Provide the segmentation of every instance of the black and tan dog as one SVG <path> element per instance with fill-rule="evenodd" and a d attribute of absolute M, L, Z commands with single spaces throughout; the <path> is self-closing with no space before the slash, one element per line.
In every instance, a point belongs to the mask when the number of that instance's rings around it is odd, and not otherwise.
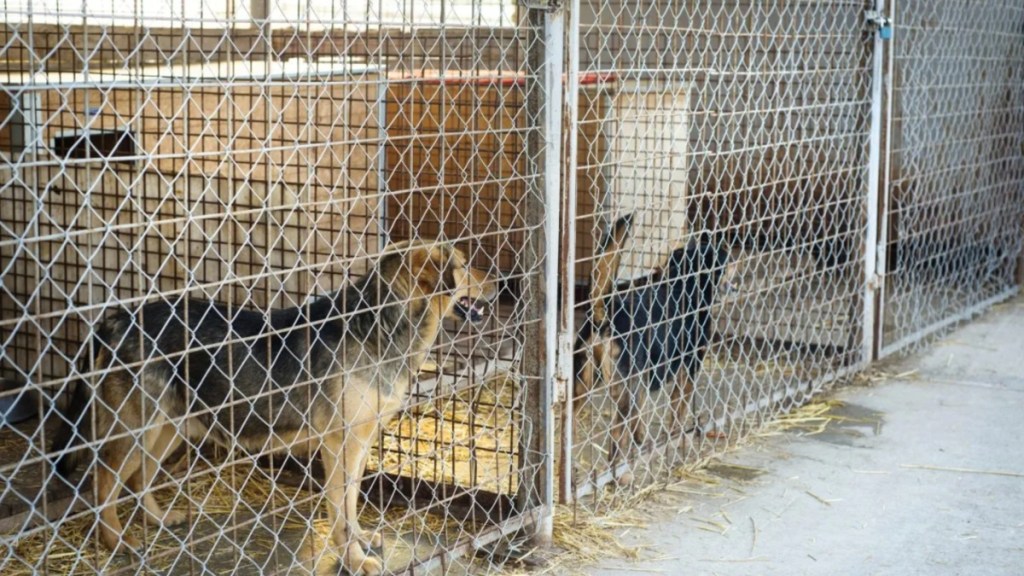
<path fill-rule="evenodd" d="M 480 321 L 484 312 L 479 302 L 495 296 L 495 283 L 482 272 L 469 268 L 463 252 L 443 242 L 405 242 L 388 247 L 366 276 L 329 298 L 320 298 L 307 305 L 264 313 L 198 300 L 153 303 L 109 315 L 99 324 L 92 342 L 97 373 L 90 386 L 80 383 L 66 415 L 68 422 L 54 443 L 58 472 L 66 478 L 76 469 L 84 435 L 99 441 L 95 480 L 98 496 L 100 538 L 106 546 L 139 548 L 140 543 L 124 531 L 113 503 L 124 483 L 141 495 L 144 512 L 165 526 L 185 519 L 180 512 L 162 510 L 149 490 L 159 465 L 182 442 L 209 438 L 223 446 L 259 452 L 298 446 L 305 453 L 306 439 L 315 441 L 324 464 L 326 496 L 333 539 L 345 570 L 373 575 L 382 572 L 381 562 L 363 552 L 367 540 L 358 523 L 357 499 L 366 459 L 378 429 L 402 408 L 411 381 L 437 337 L 444 316 Z M 87 426 L 86 404 L 91 406 L 96 429 Z M 379 545 L 376 535 L 369 542 Z"/>
<path fill-rule="evenodd" d="M 591 293 L 592 309 L 579 330 L 574 357 L 576 373 L 575 394 L 580 398 L 594 388 L 596 374 L 608 386 L 616 403 L 616 413 L 611 430 L 613 444 L 610 456 L 613 466 L 626 457 L 630 446 L 639 439 L 639 415 L 634 413 L 640 389 L 634 382 L 646 381 L 646 387 L 652 392 L 671 386 L 671 403 L 675 410 L 676 430 L 681 429 L 689 415 L 694 381 L 701 369 L 711 332 L 711 309 L 727 263 L 727 252 L 705 233 L 684 247 L 673 250 L 664 264 L 650 276 L 632 280 L 622 287 L 615 282 L 623 245 L 631 228 L 632 216 L 628 215 L 617 220 L 604 242 L 594 270 Z M 632 475 L 625 471 L 619 481 L 628 482 Z"/>

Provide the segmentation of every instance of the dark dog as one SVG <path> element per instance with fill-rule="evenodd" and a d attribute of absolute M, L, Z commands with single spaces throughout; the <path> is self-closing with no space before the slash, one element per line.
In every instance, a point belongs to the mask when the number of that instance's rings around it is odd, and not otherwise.
<path fill-rule="evenodd" d="M 357 498 L 368 452 L 379 427 L 399 411 L 406 397 L 408 386 L 434 342 L 444 317 L 457 315 L 479 321 L 484 311 L 474 303 L 495 296 L 495 285 L 484 273 L 470 269 L 462 252 L 446 243 L 407 242 L 390 246 L 367 275 L 330 298 L 319 298 L 308 305 L 266 313 L 229 307 L 208 301 L 157 302 L 111 314 L 100 323 L 92 341 L 97 372 L 90 386 L 80 382 L 66 415 L 67 421 L 51 448 L 58 457 L 56 468 L 66 479 L 78 465 L 80 449 L 73 448 L 87 435 L 100 442 L 95 477 L 98 495 L 100 537 L 105 546 L 139 548 L 140 542 L 124 532 L 113 502 L 125 483 L 141 496 L 145 513 L 165 525 L 184 520 L 182 512 L 164 512 L 149 490 L 160 464 L 182 442 L 209 438 L 230 449 L 236 446 L 255 452 L 295 447 L 305 453 L 307 438 L 318 448 L 325 468 L 325 490 L 333 539 L 346 570 L 375 576 L 383 570 L 380 561 L 365 554 L 363 544 L 366 540 L 357 518 Z M 87 430 L 86 406 L 90 406 L 97 429 Z M 369 542 L 380 545 L 376 535 Z"/>
<path fill-rule="evenodd" d="M 631 281 L 613 292 L 622 245 L 628 235 L 632 220 L 631 216 L 625 216 L 616 222 L 605 241 L 595 269 L 592 285 L 592 310 L 580 328 L 575 349 L 576 395 L 580 398 L 595 386 L 595 367 L 616 400 L 616 416 L 611 431 L 613 442 L 610 458 L 615 466 L 619 458 L 625 458 L 629 447 L 639 437 L 639 419 L 635 412 L 637 389 L 630 381 L 645 380 L 647 388 L 652 392 L 671 386 L 671 400 L 676 416 L 675 430 L 681 428 L 689 414 L 694 382 L 702 366 L 711 332 L 711 309 L 727 263 L 727 252 L 711 240 L 710 234 L 703 234 L 684 248 L 675 248 L 661 268 L 649 276 Z M 629 481 L 628 472 L 619 479 Z M 631 433 L 627 437 L 625 430 L 628 423 Z"/>

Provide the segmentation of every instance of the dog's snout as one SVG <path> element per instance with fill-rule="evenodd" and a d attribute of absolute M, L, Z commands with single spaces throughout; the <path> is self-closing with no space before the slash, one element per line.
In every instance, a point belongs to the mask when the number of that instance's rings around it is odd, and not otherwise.
<path fill-rule="evenodd" d="M 456 300 L 453 310 L 456 316 L 475 324 L 481 322 L 490 314 L 491 308 L 490 302 L 496 299 L 498 292 L 497 282 L 484 271 L 468 267 L 463 295 Z"/>

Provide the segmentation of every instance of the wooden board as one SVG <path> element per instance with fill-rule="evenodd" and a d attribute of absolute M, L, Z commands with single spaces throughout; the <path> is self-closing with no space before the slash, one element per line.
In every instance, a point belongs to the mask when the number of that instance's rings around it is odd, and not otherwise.
<path fill-rule="evenodd" d="M 510 275 L 523 274 L 518 265 L 525 240 L 524 203 L 527 187 L 527 161 L 524 145 L 527 124 L 523 82 L 516 74 L 491 72 L 465 79 L 445 79 L 444 83 L 428 74 L 391 80 L 386 88 L 386 147 L 384 171 L 388 234 L 393 240 L 444 235 L 451 239 L 466 239 L 475 265 Z M 590 149 L 603 145 L 595 136 L 595 123 L 587 122 L 581 130 L 578 152 L 581 159 L 578 173 L 586 178 L 578 197 L 578 213 L 587 219 L 594 209 L 592 187 L 600 186 L 599 167 L 582 163 L 598 154 Z M 581 116 L 590 119 L 600 117 L 603 101 L 588 92 L 580 98 Z M 590 231 L 585 225 L 577 231 L 581 253 L 591 246 Z"/>
<path fill-rule="evenodd" d="M 87 323 L 106 308 L 191 289 L 190 295 L 263 308 L 294 305 L 339 287 L 348 275 L 363 273 L 366 257 L 379 251 L 377 162 L 380 152 L 375 79 L 367 74 L 322 85 L 221 85 L 215 82 L 192 88 L 140 84 L 134 88 L 71 84 L 31 93 L 38 104 L 40 146 L 32 150 L 33 167 L 0 170 L 5 199 L 0 208 L 5 231 L 0 233 L 0 259 L 11 264 L 4 274 L 5 291 L 0 291 L 0 338 L 11 341 L 0 376 L 42 383 L 64 378 L 86 333 Z M 111 162 L 77 159 L 63 163 L 50 152 L 54 137 L 125 129 L 134 131 L 138 156 Z"/>

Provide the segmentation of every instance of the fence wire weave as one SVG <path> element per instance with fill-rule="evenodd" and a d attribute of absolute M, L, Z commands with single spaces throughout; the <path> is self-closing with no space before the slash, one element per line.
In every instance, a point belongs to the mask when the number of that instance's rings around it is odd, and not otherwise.
<path fill-rule="evenodd" d="M 1024 195 L 1024 151 L 1020 127 L 1024 121 L 1024 45 L 1021 41 L 1024 8 L 1012 2 L 924 2 L 901 0 L 894 5 L 897 28 L 892 51 L 893 93 L 891 101 L 890 186 L 885 253 L 881 254 L 887 269 L 883 343 L 885 352 L 903 349 L 1017 291 L 1021 244 L 1021 208 Z"/>
<path fill-rule="evenodd" d="M 590 505 L 608 484 L 641 486 L 673 467 L 718 451 L 883 353 L 899 350 L 1018 289 L 1024 210 L 1024 10 L 1010 2 L 822 1 L 421 0 L 416 2 L 156 1 L 129 5 L 21 0 L 4 4 L 0 46 L 0 574 L 238 573 L 357 573 L 491 573 L 549 529 L 554 500 Z M 896 34 L 883 44 L 866 12 L 882 6 L 892 17 Z M 883 45 L 885 78 L 872 66 Z"/>
<path fill-rule="evenodd" d="M 529 523 L 538 464 L 521 451 L 522 431 L 539 427 L 527 410 L 539 382 L 521 345 L 541 324 L 525 286 L 538 274 L 543 259 L 525 254 L 530 233 L 544 224 L 530 219 L 538 154 L 525 144 L 536 113 L 525 105 L 526 84 L 534 77 L 525 59 L 539 36 L 510 1 L 476 0 L 469 2 L 344 6 L 329 2 L 148 2 L 128 7 L 41 2 L 5 4 L 0 92 L 3 163 L 2 288 L 0 292 L 3 394 L 29 418 L 3 426 L 1 573 L 180 573 L 305 573 L 338 561 L 351 572 L 393 572 L 469 563 L 488 543 Z"/>
<path fill-rule="evenodd" d="M 579 68 L 600 80 L 579 86 L 577 169 L 576 279 L 578 284 L 576 389 L 572 488 L 578 496 L 611 480 L 631 482 L 638 461 L 646 472 L 712 451 L 741 435 L 750 415 L 763 419 L 804 401 L 829 376 L 861 359 L 863 268 L 858 251 L 864 241 L 871 98 L 871 30 L 864 25 L 864 3 L 838 2 L 797 3 L 717 2 L 665 4 L 595 1 L 581 5 Z M 624 218 L 630 220 L 620 239 L 609 233 Z"/>

